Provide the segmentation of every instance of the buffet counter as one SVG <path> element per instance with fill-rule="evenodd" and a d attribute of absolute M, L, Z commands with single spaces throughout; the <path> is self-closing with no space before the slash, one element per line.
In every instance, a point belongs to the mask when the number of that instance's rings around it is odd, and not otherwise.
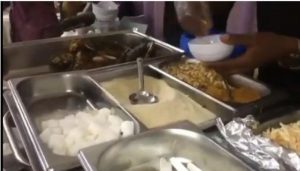
<path fill-rule="evenodd" d="M 89 171 L 130 170 L 141 170 L 184 169 L 188 171 L 193 169 L 204 170 L 234 170 L 257 170 L 261 168 L 260 164 L 246 158 L 230 139 L 230 135 L 226 127 L 236 121 L 242 120 L 250 114 L 259 121 L 263 123 L 283 115 L 291 116 L 300 109 L 286 105 L 288 97 L 285 91 L 279 90 L 242 75 L 234 75 L 226 80 L 216 72 L 206 68 L 196 61 L 188 59 L 183 55 L 183 51 L 156 39 L 135 31 L 122 31 L 111 33 L 59 38 L 12 44 L 4 47 L 4 74 L 5 78 L 3 96 L 9 110 L 4 115 L 4 127 L 13 154 L 19 162 L 35 171 L 62 170 L 85 170 Z M 145 58 L 145 89 L 158 96 L 159 102 L 155 104 L 132 105 L 127 97 L 138 89 L 136 58 L 144 56 L 148 49 L 150 43 L 154 43 L 154 47 L 151 51 L 149 58 Z M 280 170 L 286 170 L 290 168 L 287 163 L 280 162 Z M 289 124 L 299 120 L 298 115 L 283 123 Z M 16 139 L 12 129 L 16 129 L 20 137 Z M 277 126 L 273 125 L 266 126 L 264 130 L 278 127 L 279 122 Z M 289 150 L 297 155 L 297 151 L 284 146 Z M 21 150 L 17 144 L 22 143 Z"/>

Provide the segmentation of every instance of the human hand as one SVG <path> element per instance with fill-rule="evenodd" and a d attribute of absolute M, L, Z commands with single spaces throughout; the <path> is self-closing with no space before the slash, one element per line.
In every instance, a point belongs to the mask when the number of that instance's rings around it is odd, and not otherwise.
<path fill-rule="evenodd" d="M 213 68 L 221 74 L 228 75 L 232 74 L 245 72 L 273 61 L 286 57 L 291 53 L 297 52 L 297 39 L 295 38 L 280 35 L 272 33 L 260 33 L 245 35 L 225 35 L 220 38 L 225 43 L 234 45 L 241 44 L 247 46 L 247 51 L 241 56 L 237 58 L 218 62 L 206 63 L 207 66 Z"/>

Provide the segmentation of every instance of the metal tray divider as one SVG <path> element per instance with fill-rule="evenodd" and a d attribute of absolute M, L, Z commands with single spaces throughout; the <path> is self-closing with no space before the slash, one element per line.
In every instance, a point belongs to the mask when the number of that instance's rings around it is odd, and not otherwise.
<path fill-rule="evenodd" d="M 34 125 L 27 113 L 27 112 L 24 105 L 23 104 L 20 99 L 21 99 L 19 94 L 15 89 L 11 82 L 12 81 L 8 81 L 8 84 L 12 92 L 13 97 L 16 103 L 21 117 L 24 122 L 23 122 L 26 129 L 25 129 L 27 133 L 33 144 L 35 151 L 38 155 L 39 156 L 38 158 L 40 161 L 44 170 L 49 167 L 48 163 L 45 157 L 42 152 L 42 147 L 41 149 L 40 143 L 36 137 L 39 137 L 37 131 L 30 125 Z"/>
<path fill-rule="evenodd" d="M 137 31 L 138 30 L 133 30 L 132 32 L 144 37 L 148 39 L 156 42 L 175 51 L 177 51 L 183 54 L 184 52 L 185 51 L 181 49 L 166 43 L 162 41 L 147 35 Z"/>
<path fill-rule="evenodd" d="M 105 93 L 110 99 L 111 100 L 121 109 L 126 112 L 126 114 L 130 117 L 137 123 L 138 127 L 138 132 L 140 132 L 140 133 L 145 131 L 149 129 L 140 121 L 125 107 L 109 92 L 99 83 L 92 78 L 91 78 L 95 83 L 96 84 L 98 85 L 99 89 Z"/>
<path fill-rule="evenodd" d="M 127 114 L 125 115 L 127 115 L 135 122 L 135 126 L 137 130 L 135 131 L 138 131 L 134 134 L 140 133 L 142 131 L 140 130 L 145 130 L 144 126 L 140 126 L 143 125 L 143 124 L 136 119 L 120 102 L 113 96 L 103 87 L 102 88 L 101 84 L 97 83 L 93 78 L 89 76 L 89 79 L 103 92 L 104 92 L 106 96 L 108 96 L 109 99 L 119 108 Z"/>
<path fill-rule="evenodd" d="M 44 168 L 44 166 L 41 166 L 39 162 L 37 163 L 38 159 L 39 160 L 41 159 L 37 156 L 39 155 L 35 153 L 36 147 L 29 142 L 30 141 L 32 136 L 28 137 L 25 135 L 31 135 L 29 131 L 28 133 L 28 127 L 27 123 L 25 123 L 18 119 L 17 115 L 24 119 L 24 117 L 22 113 L 20 113 L 20 111 L 18 103 L 15 99 L 13 93 L 11 93 L 12 99 L 15 103 L 13 104 L 7 101 L 9 110 L 11 111 L 10 114 L 18 130 L 26 134 L 24 135 L 20 133 L 20 138 L 21 140 L 29 160 L 32 168 L 35 171 L 40 171 L 41 168 L 40 167 Z"/>

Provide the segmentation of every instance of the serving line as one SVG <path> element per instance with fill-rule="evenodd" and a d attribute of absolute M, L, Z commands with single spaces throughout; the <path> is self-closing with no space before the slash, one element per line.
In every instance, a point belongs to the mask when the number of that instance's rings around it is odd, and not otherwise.
<path fill-rule="evenodd" d="M 5 121 L 11 116 L 21 136 L 21 140 L 25 148 L 28 159 L 26 162 L 26 156 L 20 157 L 21 153 L 14 150 L 15 155 L 24 163 L 30 164 L 34 171 L 49 170 L 63 170 L 79 166 L 78 160 L 73 157 L 58 157 L 50 152 L 40 140 L 38 136 L 39 128 L 34 122 L 30 112 L 28 112 L 29 103 L 39 101 L 39 96 L 41 97 L 45 88 L 49 90 L 48 95 L 53 94 L 49 92 L 58 90 L 58 87 L 51 87 L 46 80 L 39 84 L 39 80 L 45 80 L 49 79 L 58 84 L 65 83 L 59 80 L 68 77 L 72 77 L 77 78 L 65 84 L 65 89 L 60 89 L 65 93 L 72 93 L 72 84 L 80 81 L 87 82 L 98 90 L 93 93 L 100 92 L 104 94 L 111 104 L 115 105 L 128 116 L 138 124 L 140 129 L 137 133 L 146 131 L 148 129 L 138 120 L 100 85 L 96 82 L 106 80 L 128 74 L 132 74 L 136 73 L 136 66 L 134 61 L 132 62 L 88 70 L 66 72 L 47 74 L 49 70 L 41 72 L 35 68 L 28 73 L 23 72 L 33 67 L 44 67 L 43 64 L 30 66 L 27 61 L 25 66 L 20 66 L 20 68 L 11 68 L 13 73 L 15 70 L 18 74 L 14 76 L 28 76 L 26 77 L 9 80 L 7 86 L 10 90 L 4 92 L 5 101 L 7 101 L 10 112 L 6 114 Z M 166 58 L 170 58 L 167 60 L 174 60 L 182 55 L 182 50 L 176 48 L 161 41 L 135 31 L 124 31 L 120 32 L 97 35 L 84 36 L 84 38 L 97 38 L 97 36 L 121 35 L 122 34 L 133 36 L 137 35 L 154 41 L 157 45 L 167 49 L 170 54 L 145 61 L 146 64 L 151 64 L 145 69 L 149 74 L 163 78 L 170 86 L 179 90 L 186 94 L 199 104 L 204 106 L 218 116 L 225 120 L 229 120 L 236 116 L 240 116 L 251 113 L 258 113 L 265 108 L 277 104 L 281 101 L 286 98 L 285 94 L 276 91 L 245 77 L 240 75 L 234 76 L 239 80 L 246 83 L 256 83 L 253 85 L 263 86 L 260 88 L 270 90 L 262 100 L 257 103 L 248 104 L 244 106 L 236 106 L 222 102 L 196 89 L 161 70 L 160 65 Z M 54 47 L 61 46 L 56 42 L 66 42 L 76 38 L 81 38 L 83 37 L 77 36 L 62 39 L 58 38 L 29 42 L 25 44 L 17 44 L 5 47 L 8 54 L 15 56 L 12 51 L 26 49 L 35 49 L 41 42 L 46 49 L 48 45 L 51 45 L 50 51 Z M 214 119 L 197 125 L 201 129 L 211 128 L 215 123 Z M 33 53 L 35 57 L 42 52 L 40 51 L 36 52 L 28 50 L 25 54 L 29 55 Z M 23 98 L 30 94 L 35 98 L 32 102 L 29 96 L 29 102 Z M 85 104 L 92 107 L 98 106 L 94 102 Z M 45 74 L 47 75 L 32 77 L 28 75 Z M 11 132 L 7 123 L 6 132 Z M 48 66 L 48 59 L 44 59 L 44 63 L 46 60 Z M 7 58 L 11 55 L 5 55 Z M 17 143 L 12 141 L 9 143 Z M 59 78 L 58 80 L 53 78 Z"/>

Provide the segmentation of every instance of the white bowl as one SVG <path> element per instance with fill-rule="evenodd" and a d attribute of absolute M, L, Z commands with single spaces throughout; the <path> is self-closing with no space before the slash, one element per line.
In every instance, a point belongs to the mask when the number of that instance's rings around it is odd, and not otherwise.
<path fill-rule="evenodd" d="M 226 44 L 221 41 L 220 38 L 221 35 L 208 35 L 210 36 L 199 37 L 192 40 L 188 43 L 191 54 L 197 59 L 204 62 L 211 62 L 218 61 L 224 59 L 229 56 L 232 52 L 234 47 L 231 45 Z"/>
<path fill-rule="evenodd" d="M 97 4 L 92 4 L 92 10 L 95 16 L 98 21 L 113 21 L 117 18 L 119 10 L 118 8 L 119 6 L 113 2 L 107 1 L 103 1 Z"/>

